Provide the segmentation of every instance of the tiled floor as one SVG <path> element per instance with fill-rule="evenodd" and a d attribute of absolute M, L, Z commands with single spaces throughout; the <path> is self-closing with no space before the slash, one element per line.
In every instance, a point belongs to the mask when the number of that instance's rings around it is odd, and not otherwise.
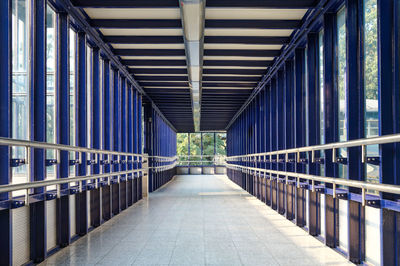
<path fill-rule="evenodd" d="M 346 259 L 311 236 L 232 183 L 226 176 L 205 176 L 187 175 L 178 177 L 165 187 L 150 195 L 149 199 L 143 200 L 63 250 L 48 258 L 42 265 L 291 265 L 341 265 L 350 264 Z"/>

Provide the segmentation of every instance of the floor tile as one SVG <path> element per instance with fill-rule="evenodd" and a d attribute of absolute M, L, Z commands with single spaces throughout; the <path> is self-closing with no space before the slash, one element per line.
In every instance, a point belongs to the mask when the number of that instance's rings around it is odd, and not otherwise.
<path fill-rule="evenodd" d="M 128 209 L 59 252 L 49 257 L 42 265 L 183 265 L 249 265 L 253 266 L 262 265 L 350 265 L 344 257 L 328 247 L 288 220 L 231 182 L 226 176 L 214 175 L 187 175 L 177 177 L 169 184 Z"/>

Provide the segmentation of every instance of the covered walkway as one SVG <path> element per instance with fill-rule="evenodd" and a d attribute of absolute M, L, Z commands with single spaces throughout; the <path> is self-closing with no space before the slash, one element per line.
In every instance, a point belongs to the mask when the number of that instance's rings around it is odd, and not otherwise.
<path fill-rule="evenodd" d="M 344 257 L 328 247 L 251 195 L 229 180 L 226 176 L 216 175 L 180 175 L 167 185 L 132 207 L 127 209 L 113 219 L 47 259 L 42 265 L 210 265 L 340 265 L 351 264 Z"/>

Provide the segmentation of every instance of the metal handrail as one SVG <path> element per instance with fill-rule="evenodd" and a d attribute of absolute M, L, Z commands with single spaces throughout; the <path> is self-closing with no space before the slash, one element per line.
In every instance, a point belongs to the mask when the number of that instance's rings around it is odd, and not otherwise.
<path fill-rule="evenodd" d="M 348 179 L 336 178 L 320 176 L 301 173 L 280 171 L 246 166 L 231 164 L 227 163 L 226 166 L 230 169 L 243 171 L 244 170 L 273 174 L 278 176 L 285 176 L 287 181 L 288 177 L 293 177 L 297 179 L 297 187 L 300 187 L 300 179 L 306 179 L 312 181 L 312 191 L 315 191 L 315 182 L 313 181 L 318 181 L 328 183 L 332 183 L 333 187 L 333 197 L 336 198 L 336 185 L 345 185 L 343 186 L 358 188 L 362 190 L 362 203 L 365 207 L 366 196 L 365 198 L 366 190 L 372 190 L 389 193 L 396 194 L 400 194 L 400 185 L 382 184 L 372 183 L 368 182 Z"/>
<path fill-rule="evenodd" d="M 297 148 L 293 148 L 284 150 L 280 150 L 268 152 L 248 154 L 244 155 L 240 155 L 230 156 L 225 159 L 228 160 L 243 158 L 247 158 L 265 156 L 270 156 L 284 154 L 288 154 L 306 152 L 313 152 L 323 150 L 327 150 L 332 149 L 333 155 L 333 159 L 336 159 L 336 149 L 343 148 L 355 147 L 362 146 L 362 161 L 365 162 L 366 152 L 366 146 L 370 145 L 381 144 L 386 144 L 400 142 L 400 134 L 390 134 L 392 135 L 387 135 L 369 138 L 366 138 L 348 141 L 317 145 Z"/>
<path fill-rule="evenodd" d="M 33 148 L 48 149 L 68 151 L 83 153 L 89 153 L 100 154 L 111 155 L 128 156 L 137 157 L 141 158 L 146 156 L 144 154 L 140 154 L 124 152 L 114 151 L 108 150 L 104 150 L 75 146 L 60 144 L 24 140 L 15 139 L 0 137 L 0 145 L 7 146 L 17 146 L 29 148 Z"/>
<path fill-rule="evenodd" d="M 20 190 L 24 190 L 43 187 L 54 185 L 58 185 L 89 180 L 103 178 L 109 178 L 115 176 L 131 174 L 138 172 L 144 172 L 146 169 L 133 169 L 131 170 L 99 174 L 86 176 L 82 176 L 63 178 L 56 179 L 50 180 L 45 180 L 14 184 L 0 185 L 0 193 L 5 193 Z"/>

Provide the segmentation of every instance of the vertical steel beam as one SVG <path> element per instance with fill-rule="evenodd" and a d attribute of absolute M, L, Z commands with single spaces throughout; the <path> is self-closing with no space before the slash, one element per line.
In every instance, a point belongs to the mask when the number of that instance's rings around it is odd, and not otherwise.
<path fill-rule="evenodd" d="M 304 96 L 305 92 L 305 53 L 304 48 L 297 48 L 295 51 L 295 91 L 294 95 L 295 99 L 294 103 L 295 119 L 295 147 L 303 147 L 305 143 L 304 141 L 305 129 L 305 111 L 304 113 L 305 106 L 304 102 L 305 98 Z M 297 205 L 296 220 L 296 224 L 301 227 L 305 226 L 306 223 L 305 218 L 305 193 L 304 189 L 298 187 L 296 190 L 296 199 Z M 296 172 L 304 173 L 304 165 L 296 158 Z M 300 154 L 295 156 L 301 156 Z"/>
<path fill-rule="evenodd" d="M 78 132 L 77 139 L 78 146 L 83 147 L 87 147 L 87 91 L 86 62 L 87 64 L 86 55 L 86 37 L 84 32 L 78 32 L 77 55 L 77 73 L 78 85 L 77 90 L 78 104 L 77 108 L 78 118 L 77 128 Z M 87 200 L 86 181 L 82 181 L 82 190 L 76 196 L 76 230 L 79 235 L 84 235 L 87 233 L 88 225 L 88 221 L 87 217 L 88 213 L 87 206 Z M 87 157 L 86 153 L 82 153 L 81 158 L 81 162 L 78 169 L 79 176 L 85 176 L 87 173 Z"/>
<path fill-rule="evenodd" d="M 266 108 L 265 109 L 265 132 L 266 138 L 265 136 L 266 146 L 266 152 L 272 151 L 272 147 L 271 140 L 272 136 L 271 131 L 271 83 L 267 83 L 265 90 L 266 90 L 265 96 L 265 100 L 264 98 Z M 271 175 L 267 173 L 266 188 L 266 204 L 270 206 L 271 206 Z M 272 169 L 271 166 L 270 158 L 266 158 L 267 162 L 266 165 L 266 169 Z"/>
<path fill-rule="evenodd" d="M 60 144 L 69 145 L 70 143 L 70 105 L 69 72 L 69 36 L 68 17 L 67 13 L 58 13 L 57 28 L 58 35 L 57 42 L 57 47 L 56 51 L 57 55 L 57 69 L 56 73 L 57 89 L 57 97 L 56 97 L 58 106 L 57 131 L 58 137 L 56 138 Z M 57 220 L 58 244 L 62 247 L 67 246 L 70 242 L 70 229 L 69 196 L 65 195 L 60 197 L 57 201 Z M 68 178 L 69 174 L 69 151 L 60 151 L 59 174 L 59 178 Z M 64 190 L 68 189 L 68 184 L 61 185 L 61 189 Z"/>
<path fill-rule="evenodd" d="M 138 146 L 137 153 L 141 154 L 143 153 L 142 144 L 142 95 L 138 93 L 137 96 L 137 121 L 138 137 L 137 135 L 138 141 Z M 142 172 L 139 176 L 138 183 L 138 200 L 142 199 L 142 179 L 143 181 L 142 174 L 143 176 Z M 142 163 L 139 163 L 139 168 L 142 168 Z"/>
<path fill-rule="evenodd" d="M 138 93 L 135 89 L 133 92 L 133 151 L 134 153 L 138 153 L 138 112 L 137 103 Z M 134 174 L 135 177 L 133 181 L 134 201 L 135 202 L 139 201 L 138 200 L 138 194 L 139 174 L 137 173 Z M 134 164 L 134 169 L 138 169 L 138 164 L 136 161 Z"/>
<path fill-rule="evenodd" d="M 398 98 L 392 97 L 396 95 L 394 91 L 400 89 L 394 86 L 394 77 L 399 73 L 393 73 L 394 65 L 393 43 L 394 43 L 393 35 L 395 23 L 394 11 L 394 7 L 398 8 L 398 4 L 394 5 L 394 1 L 377 0 L 378 10 L 378 82 L 379 112 L 379 135 L 385 135 L 394 133 L 394 120 L 396 117 L 394 114 L 395 106 L 398 102 Z M 399 219 L 394 211 L 382 209 L 381 233 L 383 261 L 381 262 L 385 265 L 397 265 L 399 256 L 396 246 L 398 239 L 396 239 L 398 235 L 398 223 Z M 380 158 L 380 183 L 393 184 L 399 183 L 398 179 L 394 175 L 394 160 L 395 148 L 394 144 L 384 144 L 379 146 Z M 381 193 L 382 199 L 396 199 L 396 196 L 386 193 Z"/>
<path fill-rule="evenodd" d="M 120 150 L 124 152 L 126 152 L 126 143 L 127 145 L 126 136 L 126 128 L 127 130 L 126 121 L 127 123 L 126 114 L 126 94 L 127 96 L 126 89 L 126 79 L 122 77 L 121 82 L 121 97 L 120 101 L 121 123 L 120 129 L 121 135 L 121 139 Z M 120 191 L 120 198 L 121 210 L 123 210 L 127 208 L 127 178 L 126 174 L 121 176 Z M 126 170 L 126 163 L 122 163 L 120 167 L 121 172 Z M 127 160 L 126 156 L 121 156 L 121 157 L 122 162 Z"/>
<path fill-rule="evenodd" d="M 111 131 L 112 127 L 111 118 L 111 104 L 112 94 L 110 90 L 110 61 L 106 58 L 104 59 L 103 76 L 103 106 L 104 110 L 103 125 L 103 141 L 105 150 L 111 150 Z M 111 217 L 111 188 L 108 184 L 102 188 L 102 218 L 105 220 L 109 220 Z M 110 163 L 113 158 L 107 154 L 107 158 L 102 159 L 107 161 L 103 169 L 105 173 L 110 173 L 111 168 Z"/>
<path fill-rule="evenodd" d="M 319 108 L 318 104 L 319 100 L 317 96 L 319 87 L 318 80 L 318 33 L 313 32 L 308 34 L 307 58 L 308 90 L 308 129 L 307 131 L 308 145 L 314 145 L 318 144 L 318 136 L 319 121 L 317 118 Z M 320 211 L 319 200 L 320 196 L 317 192 L 310 190 L 309 193 L 309 199 L 308 203 L 309 209 L 308 217 L 309 225 L 309 234 L 315 236 L 320 233 Z M 308 173 L 315 176 L 317 173 L 317 164 L 311 161 L 312 156 L 311 151 L 308 155 Z M 310 181 L 308 185 L 312 185 Z"/>
<path fill-rule="evenodd" d="M 336 96 L 336 57 L 335 59 L 336 51 L 335 35 L 336 31 L 336 15 L 333 13 L 326 13 L 324 16 L 324 117 L 325 143 L 331 143 L 337 141 L 337 124 L 335 119 L 336 115 L 336 110 L 335 106 L 337 101 Z M 338 200 L 334 198 L 331 195 L 325 194 L 325 208 L 326 235 L 325 244 L 330 247 L 335 248 L 338 244 Z M 332 161 L 332 151 L 328 150 L 325 153 L 325 175 L 329 177 L 334 177 L 337 171 L 337 166 Z M 326 188 L 332 188 L 332 184 L 326 184 Z"/>
<path fill-rule="evenodd" d="M 46 9 L 47 5 L 45 0 L 36 0 L 31 2 L 32 6 L 31 25 L 31 62 L 31 97 L 30 102 L 31 140 L 35 141 L 46 142 L 46 124 L 42 122 L 46 120 L 46 30 Z M 35 203 L 30 204 L 30 235 L 31 259 L 36 263 L 43 261 L 46 257 L 46 214 L 45 201 L 40 201 Z M 34 181 L 44 180 L 46 175 L 45 160 L 45 151 L 42 149 L 35 149 L 32 158 L 31 171 Z M 35 194 L 41 194 L 45 193 L 44 188 L 38 188 L 33 190 Z"/>
<path fill-rule="evenodd" d="M 0 122 L 2 126 L 0 128 L 0 137 L 11 138 L 11 100 L 12 94 L 11 78 L 12 72 L 11 59 L 11 40 L 12 32 L 11 23 L 12 13 L 11 9 L 12 7 L 11 0 L 0 1 L 0 58 L 2 67 L 0 70 L 0 84 L 2 84 L 2 88 L 0 91 Z M 0 265 L 12 265 L 12 229 L 11 210 L 4 210 L 0 212 L 0 228 L 2 228 L 2 236 L 0 239 Z M 9 164 L 11 157 L 10 148 L 6 146 L 0 146 L 0 185 L 5 185 L 10 183 L 11 172 L 10 163 Z M 4 201 L 9 199 L 9 193 L 0 194 L 0 201 Z"/>
<path fill-rule="evenodd" d="M 114 69 L 114 83 L 113 90 L 114 88 L 113 103 L 113 151 L 120 151 L 120 137 L 121 135 L 120 126 L 120 76 L 118 70 Z M 120 212 L 120 185 L 118 182 L 120 178 L 119 175 L 115 180 L 116 181 L 112 186 L 112 213 L 115 215 Z M 114 163 L 113 172 L 118 172 L 120 169 L 120 160 L 119 156 L 114 156 Z"/>
<path fill-rule="evenodd" d="M 277 96 L 276 98 L 278 88 L 277 87 L 277 75 L 271 81 L 271 86 L 270 109 L 270 119 L 271 124 L 270 128 L 271 132 L 270 140 L 272 151 L 276 151 L 278 147 L 276 140 L 277 140 L 277 133 L 278 135 L 277 128 Z M 272 209 L 277 210 L 277 190 L 276 188 L 277 184 L 276 175 L 271 175 L 270 187 L 271 191 L 271 205 Z M 271 156 L 271 169 L 277 170 L 277 160 L 276 156 Z"/>
<path fill-rule="evenodd" d="M 285 149 L 289 149 L 294 147 L 293 143 L 294 137 L 293 131 L 294 129 L 293 124 L 294 110 L 294 96 L 293 98 L 294 90 L 294 64 L 293 60 L 288 60 L 285 65 L 286 75 L 286 86 L 284 91 L 285 107 L 284 111 L 285 115 L 284 120 L 285 118 Z M 286 218 L 290 220 L 295 220 L 295 184 L 286 184 L 287 195 L 286 200 Z M 294 163 L 286 162 L 285 165 L 285 170 L 290 172 L 294 172 Z"/>
<path fill-rule="evenodd" d="M 353 88 L 346 90 L 347 95 L 346 99 L 347 101 L 346 105 L 352 108 L 347 108 L 347 140 L 359 139 L 364 137 L 364 102 L 363 73 L 362 53 L 363 49 L 362 43 L 363 15 L 363 0 L 346 0 L 346 10 L 347 14 L 346 19 L 346 48 L 347 58 L 346 76 L 347 88 Z M 351 262 L 358 264 L 364 260 L 364 220 L 364 209 L 360 203 L 350 200 L 348 212 L 349 230 L 349 248 L 348 255 Z M 361 147 L 353 147 L 347 149 L 348 171 L 347 175 L 349 179 L 364 180 L 364 168 L 361 162 Z M 361 189 L 349 188 L 349 192 L 361 194 Z"/>
<path fill-rule="evenodd" d="M 99 68 L 99 59 L 100 61 L 99 48 L 94 46 L 92 54 L 92 60 L 91 64 L 92 68 L 91 84 L 92 92 L 92 110 L 90 110 L 91 114 L 92 114 L 91 139 L 92 148 L 96 149 L 100 149 L 100 121 L 101 117 L 100 102 L 100 91 Z M 101 214 L 100 197 L 100 188 L 96 187 L 95 189 L 90 191 L 90 208 L 91 222 L 90 226 L 96 227 L 100 225 L 101 221 L 100 214 Z M 98 156 L 97 161 L 92 167 L 93 174 L 100 174 L 100 156 Z"/>
<path fill-rule="evenodd" d="M 133 134 L 133 95 L 132 91 L 133 89 L 131 85 L 129 85 L 127 90 L 128 94 L 127 99 L 127 135 L 127 150 L 129 153 L 133 153 L 133 139 L 134 141 Z M 133 204 L 133 178 L 134 178 L 133 174 L 129 174 L 131 175 L 128 175 L 127 194 L 127 205 L 130 206 Z M 132 170 L 133 169 L 133 165 L 134 157 L 130 157 L 127 161 L 133 161 L 130 163 L 128 163 L 128 170 Z"/>

